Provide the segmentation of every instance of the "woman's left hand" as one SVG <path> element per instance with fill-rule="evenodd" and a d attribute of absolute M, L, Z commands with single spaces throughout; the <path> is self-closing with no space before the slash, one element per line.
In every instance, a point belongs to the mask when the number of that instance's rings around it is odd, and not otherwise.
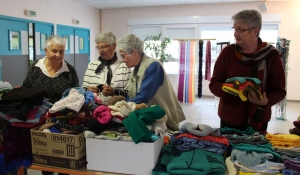
<path fill-rule="evenodd" d="M 114 94 L 114 88 L 110 86 L 106 85 L 103 85 L 102 89 L 103 87 L 102 94 L 105 96 L 113 96 Z"/>
<path fill-rule="evenodd" d="M 261 100 L 258 98 L 254 92 L 250 92 L 249 91 L 248 96 L 249 101 L 260 106 L 266 106 L 268 104 L 268 100 L 266 96 L 266 93 L 264 92 L 263 91 Z"/>

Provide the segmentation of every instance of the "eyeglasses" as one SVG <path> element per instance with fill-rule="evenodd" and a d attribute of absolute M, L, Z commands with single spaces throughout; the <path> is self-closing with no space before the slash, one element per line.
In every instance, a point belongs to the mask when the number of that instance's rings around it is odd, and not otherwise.
<path fill-rule="evenodd" d="M 247 29 L 243 29 L 237 28 L 237 29 L 234 27 L 232 27 L 232 30 L 235 31 L 240 34 L 245 32 L 246 31 L 251 30 L 249 28 Z"/>
<path fill-rule="evenodd" d="M 107 44 L 109 45 L 105 45 L 100 47 L 96 46 L 95 49 L 99 51 L 99 50 L 103 50 L 102 51 L 107 49 L 111 44 Z"/>

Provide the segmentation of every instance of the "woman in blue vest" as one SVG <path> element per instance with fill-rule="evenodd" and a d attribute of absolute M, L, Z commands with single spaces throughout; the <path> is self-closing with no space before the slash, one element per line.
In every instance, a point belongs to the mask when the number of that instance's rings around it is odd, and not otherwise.
<path fill-rule="evenodd" d="M 158 105 L 164 109 L 167 115 L 168 119 L 166 123 L 168 129 L 176 131 L 180 129 L 179 126 L 179 122 L 185 120 L 185 116 L 179 102 L 178 101 L 171 84 L 163 67 L 158 60 L 148 57 L 144 52 L 144 45 L 142 40 L 133 34 L 127 34 L 118 40 L 117 48 L 123 60 L 126 64 L 128 68 L 133 68 L 133 69 L 130 75 L 129 82 L 128 86 L 123 90 L 113 88 L 110 86 L 103 86 L 103 91 L 104 95 L 110 96 L 115 95 L 122 95 L 126 97 L 127 101 L 134 102 L 138 104 L 143 103 L 147 104 L 149 106 L 154 105 Z"/>

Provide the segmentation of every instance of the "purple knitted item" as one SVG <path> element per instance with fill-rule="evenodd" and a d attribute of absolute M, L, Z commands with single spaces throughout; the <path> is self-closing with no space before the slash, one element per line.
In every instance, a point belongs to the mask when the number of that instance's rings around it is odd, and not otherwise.
<path fill-rule="evenodd" d="M 184 80 L 185 64 L 185 41 L 180 41 L 180 60 L 179 71 L 179 75 L 178 90 L 177 97 L 180 102 L 183 102 L 183 98 L 184 84 Z"/>
<path fill-rule="evenodd" d="M 7 175 L 7 174 L 18 170 L 20 167 L 27 168 L 32 165 L 32 155 L 29 155 L 25 157 L 22 159 L 16 159 L 10 162 L 11 163 L 6 163 L 5 161 L 4 154 L 0 154 L 0 175 Z"/>
<path fill-rule="evenodd" d="M 206 46 L 206 56 L 205 71 L 205 80 L 209 80 L 210 82 L 211 76 L 211 43 L 208 39 Z"/>
<path fill-rule="evenodd" d="M 284 163 L 284 164 L 286 168 L 297 172 L 298 173 L 300 173 L 300 165 L 289 160 L 285 160 Z"/>
<path fill-rule="evenodd" d="M 14 160 L 18 159 L 22 159 L 26 157 L 27 156 L 32 154 L 31 146 L 30 129 L 23 128 L 9 127 L 8 127 L 6 131 L 3 135 L 4 142 L 3 147 L 4 145 L 4 150 L 3 152 L 5 156 L 5 159 L 6 163 L 9 163 Z"/>

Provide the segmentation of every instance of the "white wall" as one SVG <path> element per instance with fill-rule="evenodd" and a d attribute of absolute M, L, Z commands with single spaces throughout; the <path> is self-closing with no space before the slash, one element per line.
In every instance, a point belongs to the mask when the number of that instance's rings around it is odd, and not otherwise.
<path fill-rule="evenodd" d="M 100 10 L 68 0 L 0 0 L 0 15 L 2 15 L 32 20 L 64 25 L 90 29 L 91 48 L 95 48 L 94 40 L 95 36 L 100 32 Z M 29 10 L 36 11 L 36 17 L 29 17 L 24 15 L 24 10 Z M 95 49 L 91 49 L 90 54 L 90 59 L 97 59 L 99 55 Z M 72 19 L 76 19 L 80 21 L 79 25 L 72 24 Z"/>
<path fill-rule="evenodd" d="M 101 17 L 102 21 L 101 24 L 102 30 L 110 30 L 119 38 L 128 32 L 127 19 L 144 18 L 154 18 L 198 16 L 227 15 L 231 15 L 231 16 L 239 11 L 246 9 L 254 9 L 259 10 L 259 2 L 250 2 L 248 3 L 233 3 L 211 4 L 198 4 L 188 5 L 166 6 L 152 7 L 130 8 L 114 9 L 101 11 Z M 300 63 L 300 52 L 297 52 L 297 43 L 300 43 L 300 33 L 299 35 L 300 27 L 300 1 L 291 1 L 287 2 L 267 2 L 268 10 L 262 14 L 282 14 L 282 22 L 280 26 L 280 30 L 279 37 L 285 37 L 291 41 L 288 67 L 289 67 L 288 75 L 287 98 L 289 100 L 300 100 L 300 92 L 299 94 L 300 84 L 299 78 L 300 71 L 299 67 Z"/>

